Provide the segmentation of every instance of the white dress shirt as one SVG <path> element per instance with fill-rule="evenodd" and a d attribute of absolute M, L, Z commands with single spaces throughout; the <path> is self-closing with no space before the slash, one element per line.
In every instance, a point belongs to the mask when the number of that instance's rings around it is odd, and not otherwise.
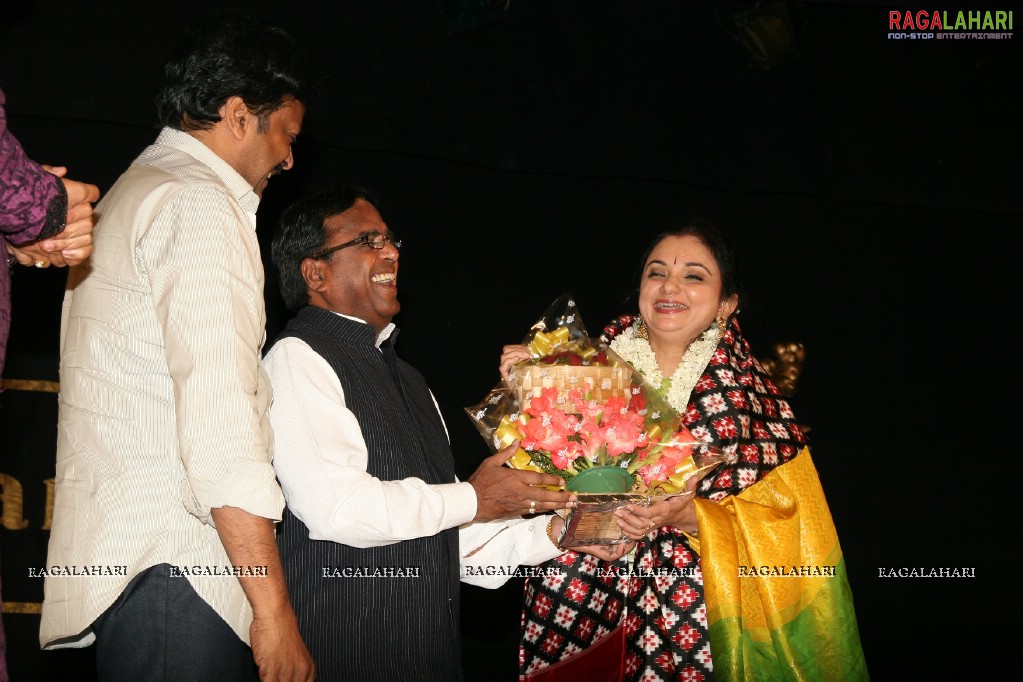
<path fill-rule="evenodd" d="M 476 490 L 467 482 L 431 485 L 418 478 L 384 481 L 367 473 L 368 453 L 358 421 L 346 405 L 343 387 L 328 362 L 301 340 L 290 336 L 275 343 L 263 361 L 274 391 L 269 415 L 275 440 L 273 463 L 290 509 L 309 529 L 311 539 L 333 541 L 356 547 L 382 546 L 433 534 L 458 525 L 463 582 L 494 589 L 504 583 L 518 565 L 535 565 L 561 554 L 545 535 L 549 516 L 471 523 L 476 513 Z M 390 324 L 378 337 L 377 346 L 389 336 L 394 326 Z"/>
<path fill-rule="evenodd" d="M 111 567 L 118 575 L 46 578 L 40 637 L 43 647 L 84 646 L 96 639 L 89 625 L 112 604 L 133 576 L 155 564 L 222 569 L 231 563 L 211 520 L 210 508 L 236 507 L 255 515 L 280 521 L 284 501 L 272 467 L 268 419 L 269 387 L 260 362 L 265 331 L 264 282 L 254 217 L 259 201 L 248 182 L 206 146 L 186 133 L 165 128 L 97 205 L 93 256 L 71 271 L 62 317 L 56 492 L 47 566 Z M 236 577 L 189 575 L 186 579 L 246 643 L 252 611 Z"/>

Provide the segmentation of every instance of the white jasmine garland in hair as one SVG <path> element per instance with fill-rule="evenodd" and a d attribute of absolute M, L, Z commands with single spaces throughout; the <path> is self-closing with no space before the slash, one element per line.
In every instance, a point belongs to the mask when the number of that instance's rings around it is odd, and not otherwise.
<path fill-rule="evenodd" d="M 693 389 L 703 374 L 713 355 L 720 339 L 721 333 L 717 325 L 713 324 L 690 344 L 679 365 L 670 378 L 665 379 L 657 363 L 655 354 L 650 345 L 648 340 L 635 338 L 636 325 L 634 324 L 613 339 L 610 345 L 612 350 L 632 365 L 651 385 L 655 386 L 673 408 L 680 414 L 684 414 Z"/>

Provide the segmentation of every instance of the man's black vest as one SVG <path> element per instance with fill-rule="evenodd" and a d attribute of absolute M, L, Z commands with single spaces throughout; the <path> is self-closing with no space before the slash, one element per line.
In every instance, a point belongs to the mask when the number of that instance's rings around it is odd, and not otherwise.
<path fill-rule="evenodd" d="M 308 528 L 286 508 L 277 536 L 288 586 L 303 637 L 317 665 L 319 680 L 353 682 L 407 680 L 461 680 L 459 617 L 459 574 L 457 529 L 381 547 L 361 549 L 334 542 L 310 540 Z M 379 349 L 374 345 L 376 332 L 373 327 L 344 318 L 312 305 L 301 310 L 278 338 L 300 338 L 331 365 L 341 382 L 347 407 L 356 416 L 368 449 L 368 473 L 383 481 L 417 477 L 431 484 L 455 482 L 454 465 L 447 436 L 426 383 L 420 373 L 394 355 L 395 332 Z M 397 570 L 419 574 L 415 577 L 367 577 Z M 387 509 L 379 509 L 380 517 L 386 517 Z"/>

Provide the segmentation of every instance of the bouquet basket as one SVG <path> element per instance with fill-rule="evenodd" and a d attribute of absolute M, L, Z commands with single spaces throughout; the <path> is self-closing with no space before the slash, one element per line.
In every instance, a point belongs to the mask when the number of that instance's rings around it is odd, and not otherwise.
<path fill-rule="evenodd" d="M 534 355 L 532 359 L 514 366 L 506 381 L 495 387 L 480 404 L 464 408 L 494 453 L 518 439 L 521 448 L 507 461 L 509 466 L 561 476 L 567 489 L 577 494 L 578 507 L 557 512 L 565 519 L 565 530 L 559 544 L 566 547 L 595 544 L 612 544 L 628 541 L 618 526 L 613 512 L 628 504 L 648 505 L 654 501 L 693 494 L 685 488 L 692 476 L 703 477 L 725 459 L 723 451 L 693 438 L 666 400 L 603 341 L 588 336 L 570 293 L 557 298 L 522 341 Z"/>
<path fill-rule="evenodd" d="M 626 364 L 616 366 L 598 365 L 583 366 L 534 364 L 515 367 L 509 380 L 512 384 L 518 404 L 524 409 L 528 408 L 530 398 L 540 397 L 545 389 L 556 388 L 560 395 L 566 395 L 574 389 L 580 389 L 587 398 L 603 402 L 616 397 L 628 401 L 631 397 L 631 380 L 633 369 Z"/>

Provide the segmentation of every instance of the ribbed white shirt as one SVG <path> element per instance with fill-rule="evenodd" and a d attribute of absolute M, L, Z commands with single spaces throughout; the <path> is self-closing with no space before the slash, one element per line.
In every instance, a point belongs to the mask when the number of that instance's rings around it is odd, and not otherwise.
<path fill-rule="evenodd" d="M 264 279 L 255 229 L 255 214 L 259 201 L 249 184 L 220 157 L 186 133 L 165 128 L 98 204 L 91 261 L 72 270 L 63 308 L 55 504 L 47 564 L 51 566 L 127 566 L 126 575 L 46 578 L 40 637 L 43 647 L 84 646 L 95 640 L 90 626 L 138 572 L 158 563 L 189 567 L 226 567 L 231 563 L 211 522 L 210 508 L 234 506 L 257 516 L 280 520 L 284 502 L 271 465 L 271 437 L 266 413 L 271 396 L 259 359 L 265 335 Z M 184 577 L 247 643 L 252 611 L 236 577 Z"/>
<path fill-rule="evenodd" d="M 468 482 L 432 485 L 417 478 L 383 481 L 367 473 L 368 452 L 357 418 L 346 406 L 344 389 L 328 362 L 301 340 L 290 336 L 275 343 L 263 360 L 274 391 L 270 412 L 275 442 L 274 466 L 292 512 L 309 528 L 311 539 L 332 541 L 356 547 L 380 546 L 431 535 L 458 525 L 463 582 L 496 589 L 510 577 L 504 568 L 538 564 L 562 553 L 546 537 L 547 516 L 471 523 L 476 513 L 476 494 Z M 391 325 L 378 337 L 377 346 L 390 335 Z"/>

